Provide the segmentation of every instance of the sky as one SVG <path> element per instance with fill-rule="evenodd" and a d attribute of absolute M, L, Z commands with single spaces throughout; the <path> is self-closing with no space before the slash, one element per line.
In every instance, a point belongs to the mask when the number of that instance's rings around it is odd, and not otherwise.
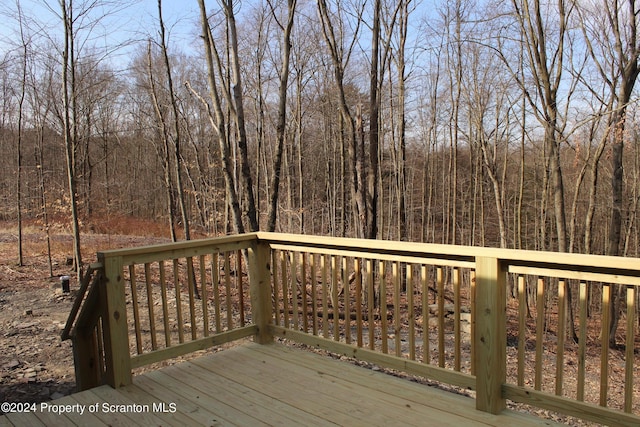
<path fill-rule="evenodd" d="M 120 3 L 120 6 L 107 7 L 96 10 L 84 22 L 95 22 L 95 17 L 106 14 L 106 18 L 100 20 L 100 25 L 91 29 L 91 40 L 87 42 L 87 46 L 116 46 L 128 40 L 145 40 L 151 35 L 156 36 L 158 31 L 158 19 L 157 0 L 107 0 L 103 3 Z M 25 18 L 31 33 L 39 33 L 59 42 L 63 37 L 63 28 L 61 23 L 59 0 L 0 0 L 0 58 L 9 50 L 19 44 L 19 21 L 17 17 L 18 2 Z M 185 51 L 198 48 L 200 42 L 197 35 L 199 12 L 197 0 L 164 0 L 162 5 L 165 24 L 171 44 L 179 46 Z M 116 61 L 120 58 L 130 58 L 132 46 L 119 49 L 116 55 L 111 58 Z M 86 0 L 75 0 L 74 3 L 77 11 Z"/>
<path fill-rule="evenodd" d="M 144 48 L 146 40 L 151 37 L 158 41 L 158 0 L 97 0 L 98 5 L 108 5 L 93 9 L 91 14 L 84 18 L 84 24 L 99 23 L 89 30 L 80 31 L 79 40 L 85 42 L 82 49 L 94 49 L 98 52 L 109 52 L 106 61 L 113 70 L 126 72 L 135 54 Z M 47 45 L 43 40 L 51 40 L 61 49 L 64 36 L 59 0 L 0 0 L 0 65 L 7 58 L 6 53 L 12 50 L 20 49 L 18 9 L 18 3 L 29 28 L 28 33 L 40 36 L 39 46 Z M 197 0 L 162 0 L 163 17 L 168 37 L 170 51 L 198 55 L 202 49 L 199 19 L 200 12 Z M 412 22 L 421 23 L 420 18 L 433 2 L 438 5 L 438 0 L 420 0 L 415 3 L 421 11 L 414 12 Z M 93 0 L 73 0 L 76 13 L 82 9 L 84 4 L 96 2 Z M 245 10 L 249 10 L 254 0 L 243 0 L 239 2 Z M 216 7 L 216 0 L 204 0 L 208 8 Z M 417 36 L 419 32 L 413 31 L 409 33 Z M 367 44 L 367 36 L 363 41 Z"/>

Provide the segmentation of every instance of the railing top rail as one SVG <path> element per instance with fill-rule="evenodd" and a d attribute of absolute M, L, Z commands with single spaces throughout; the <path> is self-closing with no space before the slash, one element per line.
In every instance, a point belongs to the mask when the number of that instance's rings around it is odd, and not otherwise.
<path fill-rule="evenodd" d="M 500 259 L 507 265 L 512 266 L 544 268 L 562 271 L 573 271 L 578 270 L 586 272 L 640 278 L 640 258 L 620 257 L 510 249 L 491 248 L 457 245 L 331 237 L 281 233 L 257 232 L 243 234 L 131 248 L 109 250 L 98 252 L 98 260 L 103 260 L 110 257 L 123 257 L 123 264 L 148 262 L 164 259 L 172 259 L 190 253 L 196 255 L 202 251 L 228 250 L 232 247 L 237 248 L 249 247 L 251 243 L 259 240 L 275 245 L 291 246 L 299 249 L 306 248 L 311 252 L 319 252 L 323 249 L 349 251 L 359 254 L 370 253 L 374 255 L 401 256 L 447 260 L 466 263 L 473 263 L 476 257 L 488 257 Z"/>
<path fill-rule="evenodd" d="M 346 249 L 356 252 L 370 252 L 374 254 L 387 254 L 411 256 L 425 258 L 437 258 L 464 261 L 474 261 L 476 257 L 488 257 L 500 259 L 507 265 L 524 266 L 570 271 L 577 270 L 594 273 L 615 274 L 619 276 L 640 277 L 640 258 L 622 257 L 539 251 L 478 247 L 470 246 L 394 241 L 314 236 L 292 234 L 257 232 L 257 238 L 272 244 L 291 245 L 313 249 L 325 248 L 332 249 L 337 248 Z"/>
<path fill-rule="evenodd" d="M 98 260 L 102 260 L 115 257 L 122 257 L 124 265 L 138 263 L 150 262 L 187 256 L 193 256 L 204 253 L 207 251 L 222 251 L 245 248 L 249 247 L 257 238 L 255 233 L 245 233 L 247 234 L 235 235 L 168 243 L 130 248 L 116 249 L 97 252 Z"/>
<path fill-rule="evenodd" d="M 334 237 L 304 235 L 294 234 L 258 232 L 257 236 L 259 240 L 275 245 L 305 247 L 318 252 L 324 249 L 339 249 L 359 253 L 366 253 L 388 255 L 409 256 L 425 258 L 437 258 L 473 262 L 477 254 L 469 252 L 465 253 L 450 249 L 455 246 L 448 245 L 437 245 L 411 242 L 380 240 Z"/>
<path fill-rule="evenodd" d="M 91 278 L 92 278 L 93 273 L 103 268 L 101 263 L 94 263 L 89 265 L 85 274 L 81 281 L 81 286 L 75 300 L 66 322 L 63 332 L 61 334 L 62 342 L 70 338 L 71 338 L 71 331 L 79 312 L 84 299 L 85 294 L 93 282 Z"/>

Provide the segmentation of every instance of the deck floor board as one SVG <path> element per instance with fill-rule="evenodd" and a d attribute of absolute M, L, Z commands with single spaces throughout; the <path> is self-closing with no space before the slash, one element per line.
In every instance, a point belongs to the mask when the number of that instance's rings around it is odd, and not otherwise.
<path fill-rule="evenodd" d="M 550 421 L 510 411 L 495 415 L 476 411 L 473 399 L 361 367 L 328 357 L 279 344 L 265 345 L 247 344 L 137 376 L 132 385 L 116 390 L 105 386 L 72 395 L 48 403 L 65 404 L 98 405 L 99 410 L 94 413 L 58 415 L 50 413 L 14 414 L 0 417 L 0 426 L 54 425 L 171 426 L 227 426 L 300 425 L 333 426 L 337 425 L 366 426 L 410 425 L 419 426 L 500 426 L 507 425 L 530 426 L 556 425 Z M 116 410 L 104 411 L 102 404 Z M 137 408 L 149 408 L 144 411 L 133 410 Z M 165 412 L 157 405 L 164 404 Z"/>

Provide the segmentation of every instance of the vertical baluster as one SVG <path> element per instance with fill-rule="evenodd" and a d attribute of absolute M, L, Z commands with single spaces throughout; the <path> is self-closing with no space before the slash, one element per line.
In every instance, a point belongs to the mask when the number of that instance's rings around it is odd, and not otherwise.
<path fill-rule="evenodd" d="M 161 293 L 163 316 L 163 321 L 165 337 L 165 345 L 167 348 L 171 346 L 171 337 L 169 319 L 169 315 L 167 295 L 167 291 L 166 282 L 164 261 L 159 261 L 159 277 L 161 289 Z"/>
<path fill-rule="evenodd" d="M 214 320 L 215 324 L 215 332 L 218 333 L 222 332 L 221 323 L 221 318 L 220 314 L 221 310 L 220 296 L 220 292 L 219 267 L 219 254 L 213 252 L 211 262 L 212 289 L 214 300 L 214 310 L 215 316 Z"/>
<path fill-rule="evenodd" d="M 98 365 L 98 372 L 102 374 L 106 373 L 105 361 L 103 355 L 105 355 L 104 340 L 104 327 L 102 321 L 102 317 L 100 317 L 96 325 L 94 338 L 94 342 L 96 343 L 98 350 L 97 355 L 98 353 L 99 357 L 97 357 Z"/>
<path fill-rule="evenodd" d="M 240 326 L 243 327 L 245 326 L 245 308 L 244 297 L 243 278 L 242 255 L 242 251 L 237 249 L 235 258 L 236 274 L 235 276 L 236 280 L 236 287 L 238 295 L 239 308 L 240 322 Z"/>
<path fill-rule="evenodd" d="M 195 280 L 195 275 L 193 265 L 193 261 L 192 257 L 186 257 L 187 267 L 187 282 L 188 286 L 189 308 L 192 340 L 197 339 L 197 321 L 195 311 L 195 303 L 194 290 L 196 285 Z"/>
<path fill-rule="evenodd" d="M 556 368 L 556 381 L 555 394 L 561 397 L 563 386 L 564 358 L 564 347 L 566 332 L 566 314 L 567 302 L 565 294 L 566 294 L 566 288 L 569 284 L 564 280 L 559 280 L 558 285 L 558 314 L 557 337 Z"/>
<path fill-rule="evenodd" d="M 289 314 L 289 297 L 287 272 L 286 261 L 286 255 L 284 251 L 280 251 L 281 274 L 282 278 L 283 309 L 284 323 L 284 328 L 289 328 L 290 323 Z"/>
<path fill-rule="evenodd" d="M 233 310 L 231 292 L 231 274 L 230 257 L 229 252 L 224 252 L 223 256 L 224 258 L 225 289 L 227 324 L 227 330 L 233 329 Z"/>
<path fill-rule="evenodd" d="M 437 297 L 438 313 L 438 361 L 439 367 L 444 368 L 445 364 L 445 353 L 444 314 L 444 282 L 443 267 L 437 267 L 436 272 L 437 291 L 438 293 Z"/>
<path fill-rule="evenodd" d="M 318 323 L 317 290 L 316 265 L 316 255 L 312 253 L 309 254 L 310 268 L 310 277 L 312 313 L 312 331 L 313 335 L 318 335 Z"/>
<path fill-rule="evenodd" d="M 308 312 L 307 289 L 307 272 L 306 253 L 300 253 L 301 279 L 300 287 L 301 297 L 302 320 L 303 324 L 302 327 L 304 332 L 307 333 L 309 325 L 308 318 Z"/>
<path fill-rule="evenodd" d="M 385 261 L 380 260 L 380 305 L 381 327 L 382 353 L 388 354 L 388 332 L 387 305 L 387 297 L 385 272 Z"/>
<path fill-rule="evenodd" d="M 452 272 L 453 287 L 454 293 L 454 367 L 455 371 L 460 371 L 461 367 L 461 324 L 460 313 L 461 309 L 460 296 L 460 272 L 458 268 L 454 268 Z"/>
<path fill-rule="evenodd" d="M 607 284 L 603 286 L 602 293 L 602 314 L 601 349 L 600 396 L 600 406 L 607 407 L 608 380 L 609 345 L 609 339 L 610 335 L 609 330 L 611 295 L 611 285 Z"/>
<path fill-rule="evenodd" d="M 323 338 L 329 338 L 328 317 L 328 300 L 329 298 L 328 293 L 327 260 L 327 254 L 322 254 L 320 258 L 321 265 L 322 283 L 322 307 L 323 309 L 322 319 Z"/>
<path fill-rule="evenodd" d="M 408 309 L 408 329 L 409 357 L 412 361 L 416 359 L 415 348 L 415 321 L 414 294 L 413 271 L 413 265 L 409 264 L 406 267 L 406 290 Z"/>
<path fill-rule="evenodd" d="M 356 340 L 358 348 L 363 346 L 363 339 L 362 334 L 363 330 L 362 319 L 362 287 L 361 264 L 361 259 L 357 257 L 354 261 L 355 277 L 355 297 L 356 319 Z"/>
<path fill-rule="evenodd" d="M 634 354 L 635 328 L 635 314 L 636 288 L 633 286 L 628 286 L 626 294 L 627 315 L 626 324 L 626 335 L 625 366 L 625 390 L 624 411 L 628 413 L 632 413 L 633 402 L 634 382 L 633 375 L 635 355 Z"/>
<path fill-rule="evenodd" d="M 577 401 L 584 401 L 585 373 L 586 340 L 587 324 L 587 284 L 584 282 L 580 282 L 579 289 L 579 331 L 578 354 L 578 367 L 577 390 Z"/>
<path fill-rule="evenodd" d="M 430 342 L 429 326 L 430 314 L 428 306 L 428 269 L 426 265 L 421 265 L 421 278 L 422 300 L 423 335 L 423 363 L 430 364 Z"/>
<path fill-rule="evenodd" d="M 394 338 L 395 354 L 397 357 L 401 356 L 401 312 L 400 303 L 401 287 L 398 262 L 393 262 L 392 265 L 393 293 L 394 308 L 393 312 L 394 320 Z"/>
<path fill-rule="evenodd" d="M 300 289 L 300 285 L 298 283 L 298 260 L 297 253 L 292 251 L 293 252 L 289 252 L 289 258 L 291 270 L 291 274 L 289 275 L 291 282 L 291 304 L 293 320 L 293 329 L 300 330 L 300 301 L 298 297 L 298 293 Z"/>
<path fill-rule="evenodd" d="M 544 337 L 544 331 L 545 323 L 544 325 L 545 309 L 545 283 L 543 278 L 538 278 L 537 285 L 536 314 L 536 351 L 535 374 L 535 390 L 541 390 L 542 384 L 543 343 Z"/>
<path fill-rule="evenodd" d="M 149 323 L 150 333 L 151 338 L 152 350 L 156 350 L 158 348 L 157 345 L 156 331 L 154 309 L 154 305 L 152 289 L 150 267 L 149 263 L 144 263 L 145 280 L 146 288 L 149 319 Z"/>
<path fill-rule="evenodd" d="M 273 296 L 274 312 L 274 322 L 275 326 L 280 326 L 280 301 L 278 273 L 278 258 L 276 250 L 272 250 L 271 255 L 272 280 L 273 292 Z"/>
<path fill-rule="evenodd" d="M 525 351 L 526 349 L 526 288 L 525 277 L 522 275 L 518 275 L 517 279 L 518 293 L 518 343 L 517 366 L 517 382 L 518 386 L 524 386 Z"/>
<path fill-rule="evenodd" d="M 373 261 L 367 258 L 366 263 L 367 285 L 367 320 L 369 339 L 369 349 L 374 351 L 375 347 L 375 331 L 376 323 L 374 317 L 375 294 L 374 285 L 373 273 L 374 273 L 373 265 Z"/>
<path fill-rule="evenodd" d="M 132 303 L 132 307 L 134 318 L 134 327 L 136 339 L 136 346 L 138 354 L 142 354 L 143 350 L 142 349 L 141 329 L 140 322 L 138 301 L 137 294 L 137 289 L 135 273 L 135 265 L 129 265 L 130 284 L 131 290 Z"/>
<path fill-rule="evenodd" d="M 205 255 L 200 255 L 199 260 L 199 264 L 200 274 L 202 305 L 203 329 L 204 337 L 209 337 L 209 332 L 208 293 L 208 289 L 206 279 L 206 260 Z"/>
<path fill-rule="evenodd" d="M 476 334 L 476 320 L 477 316 L 476 303 L 476 271 L 472 270 L 470 273 L 470 296 L 471 318 L 471 340 L 474 341 Z M 475 345 L 471 345 L 470 357 L 471 359 L 471 375 L 476 375 L 476 352 Z"/>
<path fill-rule="evenodd" d="M 345 342 L 350 345 L 351 342 L 351 322 L 350 297 L 351 295 L 348 265 L 348 261 L 347 257 L 342 257 L 342 269 L 341 267 L 342 275 L 343 290 L 344 304 L 344 326 Z"/>
<path fill-rule="evenodd" d="M 291 294 L 292 316 L 292 327 L 295 331 L 299 329 L 299 306 L 297 292 L 298 294 L 297 271 L 297 257 L 294 251 L 289 252 L 290 264 L 290 286 Z"/>
<path fill-rule="evenodd" d="M 338 264 L 337 256 L 331 256 L 331 272 L 332 270 L 331 294 L 333 310 L 333 337 L 335 341 L 338 341 L 340 337 L 339 330 L 339 316 L 340 312 L 338 304 Z"/>
<path fill-rule="evenodd" d="M 173 268 L 174 284 L 175 292 L 176 308 L 178 324 L 179 343 L 184 343 L 184 326 L 182 310 L 181 298 L 181 294 L 179 272 L 179 266 L 178 259 L 173 259 Z"/>

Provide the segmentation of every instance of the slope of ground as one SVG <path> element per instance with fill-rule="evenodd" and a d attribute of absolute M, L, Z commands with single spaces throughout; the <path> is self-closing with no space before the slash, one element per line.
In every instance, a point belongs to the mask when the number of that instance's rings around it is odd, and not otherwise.
<path fill-rule="evenodd" d="M 67 258 L 72 255 L 72 241 L 70 235 L 62 230 L 51 235 L 53 270 L 54 276 L 50 278 L 45 234 L 37 228 L 27 228 L 23 234 L 23 266 L 18 266 L 18 238 L 16 228 L 0 224 L 0 402 L 42 402 L 75 392 L 75 382 L 71 341 L 61 341 L 60 335 L 64 327 L 78 287 L 72 266 L 67 265 Z M 83 257 L 86 263 L 95 260 L 95 251 L 103 249 L 165 242 L 167 239 L 130 236 L 111 236 L 99 234 L 83 235 Z M 71 293 L 62 293 L 60 277 L 64 275 L 71 275 Z"/>

